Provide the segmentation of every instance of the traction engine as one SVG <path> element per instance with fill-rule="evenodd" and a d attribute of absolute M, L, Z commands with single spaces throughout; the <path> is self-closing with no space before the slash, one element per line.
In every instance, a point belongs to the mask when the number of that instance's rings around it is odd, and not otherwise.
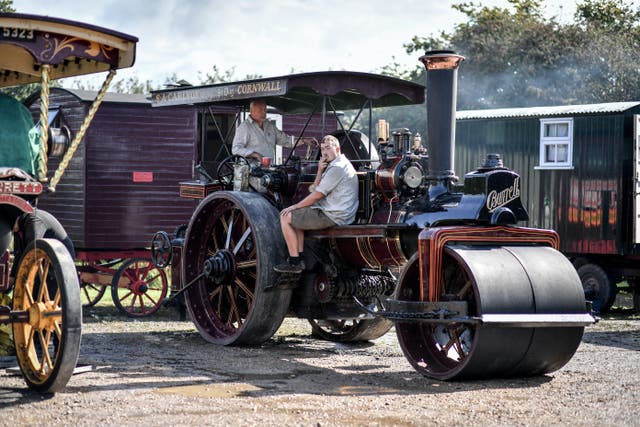
<path fill-rule="evenodd" d="M 519 227 L 515 224 L 528 218 L 520 197 L 520 175 L 504 166 L 498 154 L 489 154 L 478 169 L 465 175 L 464 184 L 459 186 L 453 168 L 457 68 L 464 58 L 451 52 L 437 51 L 420 58 L 427 71 L 428 151 L 410 146 L 411 135 L 405 128 L 379 140 L 379 158 L 359 168 L 360 205 L 356 224 L 306 232 L 305 247 L 305 271 L 298 275 L 280 275 L 272 268 L 285 260 L 286 251 L 279 224 L 279 210 L 304 197 L 315 175 L 314 165 L 294 160 L 281 166 L 264 165 L 251 169 L 244 159 L 231 157 L 219 166 L 215 184 L 220 186 L 200 201 L 185 231 L 172 238 L 159 231 L 152 240 L 152 256 L 158 266 L 171 265 L 174 296 L 183 295 L 190 316 L 204 339 L 217 344 L 258 344 L 272 337 L 287 314 L 310 320 L 315 336 L 336 341 L 375 340 L 394 326 L 401 348 L 411 365 L 423 375 L 440 380 L 468 378 L 541 375 L 558 369 L 568 362 L 578 348 L 585 326 L 594 322 L 578 276 L 570 262 L 558 250 L 558 236 L 554 231 Z M 346 137 L 359 137 L 355 131 Z"/>

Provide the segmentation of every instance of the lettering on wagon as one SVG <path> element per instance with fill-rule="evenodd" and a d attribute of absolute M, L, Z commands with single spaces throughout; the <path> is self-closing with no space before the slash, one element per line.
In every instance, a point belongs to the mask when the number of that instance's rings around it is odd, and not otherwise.
<path fill-rule="evenodd" d="M 216 86 L 188 88 L 163 92 L 158 92 L 153 94 L 153 101 L 154 105 L 174 105 L 188 103 L 213 102 L 220 101 L 280 95 L 286 93 L 286 80 L 282 79 L 253 82 L 228 84 Z"/>

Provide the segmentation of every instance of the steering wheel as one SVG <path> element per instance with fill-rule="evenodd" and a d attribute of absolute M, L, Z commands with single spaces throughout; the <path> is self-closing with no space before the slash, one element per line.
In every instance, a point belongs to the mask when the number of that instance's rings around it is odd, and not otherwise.
<path fill-rule="evenodd" d="M 152 239 L 151 244 L 151 255 L 152 261 L 156 267 L 160 268 L 164 268 L 171 262 L 172 254 L 172 246 L 171 241 L 167 233 L 162 231 L 158 231 L 160 232 L 155 233 Z"/>
<path fill-rule="evenodd" d="M 248 160 L 244 157 L 239 155 L 231 155 L 223 160 L 218 166 L 216 172 L 216 179 L 220 182 L 225 186 L 230 186 L 233 182 L 234 164 L 239 162 L 243 162 L 250 167 Z"/>

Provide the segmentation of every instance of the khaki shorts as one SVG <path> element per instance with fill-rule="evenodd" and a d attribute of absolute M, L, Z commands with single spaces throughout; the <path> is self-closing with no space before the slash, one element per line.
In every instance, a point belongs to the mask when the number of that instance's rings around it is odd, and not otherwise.
<path fill-rule="evenodd" d="M 296 209 L 291 212 L 291 224 L 296 228 L 304 230 L 317 230 L 332 227 L 337 224 L 327 217 L 321 209 L 306 207 L 300 209 Z"/>

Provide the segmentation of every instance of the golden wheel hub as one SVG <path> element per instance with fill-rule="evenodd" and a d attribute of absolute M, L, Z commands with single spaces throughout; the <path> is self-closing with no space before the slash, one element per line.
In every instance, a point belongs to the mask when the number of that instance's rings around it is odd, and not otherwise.
<path fill-rule="evenodd" d="M 51 331 L 55 328 L 56 322 L 61 322 L 62 314 L 61 309 L 55 305 L 53 301 L 48 301 L 46 302 L 38 302 L 30 306 L 28 310 L 29 316 L 29 323 L 34 329 Z"/>

